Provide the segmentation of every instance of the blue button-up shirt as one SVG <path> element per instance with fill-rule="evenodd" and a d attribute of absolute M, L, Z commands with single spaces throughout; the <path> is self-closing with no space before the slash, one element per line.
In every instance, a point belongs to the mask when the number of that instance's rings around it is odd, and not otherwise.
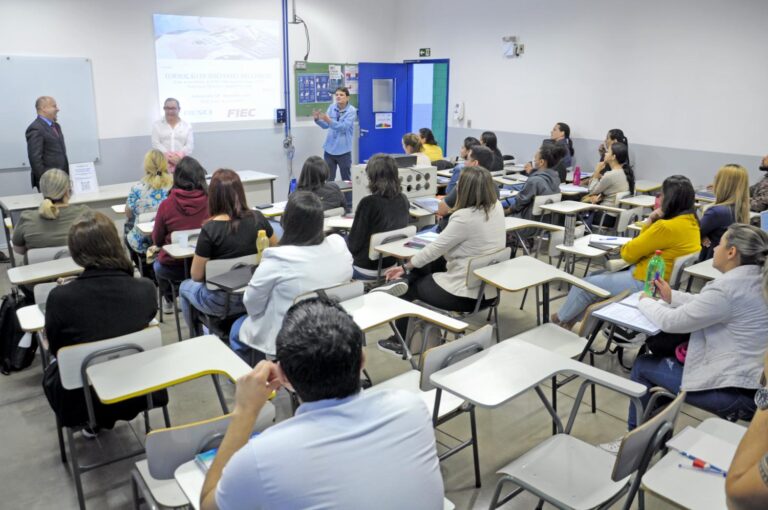
<path fill-rule="evenodd" d="M 357 115 L 357 109 L 349 103 L 344 110 L 339 110 L 337 103 L 332 103 L 327 110 L 327 114 L 330 119 L 330 123 L 324 121 L 320 119 L 314 121 L 321 128 L 329 130 L 323 149 L 329 154 L 334 155 L 339 155 L 348 153 L 352 151 L 352 144 L 354 128 L 354 122 Z"/>
<path fill-rule="evenodd" d="M 53 121 L 41 115 L 38 115 L 38 118 L 42 119 L 50 128 L 53 124 Z"/>
<path fill-rule="evenodd" d="M 435 438 L 429 412 L 420 396 L 398 390 L 383 390 L 372 393 L 359 394 L 343 399 L 333 399 L 304 403 L 298 409 L 295 416 L 270 427 L 235 453 L 226 466 L 216 489 L 216 502 L 220 510 L 268 508 L 286 510 L 313 508 L 352 510 L 404 509 L 439 510 L 443 508 L 443 483 L 436 453 Z"/>

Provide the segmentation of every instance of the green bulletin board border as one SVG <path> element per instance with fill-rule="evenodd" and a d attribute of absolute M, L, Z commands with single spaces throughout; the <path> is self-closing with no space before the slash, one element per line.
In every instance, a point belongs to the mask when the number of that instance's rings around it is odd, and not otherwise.
<path fill-rule="evenodd" d="M 299 76 L 319 74 L 329 74 L 328 67 L 331 65 L 341 65 L 343 70 L 344 66 L 358 64 L 326 62 L 324 63 L 310 62 L 306 62 L 306 69 L 296 69 L 294 64 L 294 105 L 296 117 L 311 117 L 314 109 L 325 111 L 332 102 L 299 103 Z M 350 104 L 358 108 L 358 96 L 355 92 L 350 95 Z"/>

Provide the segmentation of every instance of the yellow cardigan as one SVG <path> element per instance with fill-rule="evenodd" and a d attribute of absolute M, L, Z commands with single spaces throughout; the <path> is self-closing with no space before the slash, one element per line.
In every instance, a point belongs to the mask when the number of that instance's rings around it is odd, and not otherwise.
<path fill-rule="evenodd" d="M 669 281 L 675 258 L 699 251 L 701 247 L 699 224 L 693 214 L 683 214 L 669 220 L 660 219 L 649 225 L 645 225 L 638 236 L 623 246 L 621 250 L 621 258 L 629 264 L 637 264 L 633 274 L 636 280 L 645 281 L 647 269 L 650 260 L 657 250 L 662 250 L 662 257 L 665 262 L 665 280 Z"/>
<path fill-rule="evenodd" d="M 438 145 L 426 144 L 422 144 L 422 151 L 430 160 L 432 162 L 444 159 L 442 148 Z"/>

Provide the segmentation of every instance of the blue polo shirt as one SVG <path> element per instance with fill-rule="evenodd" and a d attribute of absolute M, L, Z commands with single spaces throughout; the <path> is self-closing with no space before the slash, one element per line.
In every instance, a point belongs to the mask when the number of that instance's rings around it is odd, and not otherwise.
<path fill-rule="evenodd" d="M 321 128 L 329 130 L 323 149 L 329 154 L 334 155 L 340 155 L 348 153 L 352 151 L 352 147 L 354 127 L 354 122 L 356 118 L 357 112 L 356 108 L 349 103 L 344 110 L 340 110 L 335 102 L 327 108 L 327 114 L 331 121 L 328 123 L 320 119 L 314 121 Z"/>
<path fill-rule="evenodd" d="M 352 510 L 405 509 L 438 510 L 443 508 L 443 485 L 430 415 L 423 401 L 416 395 L 398 390 L 384 390 L 372 393 L 359 394 L 343 399 L 335 399 L 304 403 L 298 409 L 295 416 L 271 427 L 252 439 L 231 458 L 224 470 L 216 490 L 216 503 L 221 510 L 266 508 L 286 510 L 310 508 Z"/>

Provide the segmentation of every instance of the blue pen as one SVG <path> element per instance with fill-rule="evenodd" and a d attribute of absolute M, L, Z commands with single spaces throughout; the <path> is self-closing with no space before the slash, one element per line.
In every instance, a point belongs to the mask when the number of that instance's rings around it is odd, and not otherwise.
<path fill-rule="evenodd" d="M 678 464 L 678 468 L 695 470 L 697 471 L 701 471 L 713 474 L 725 478 L 727 474 L 709 467 L 707 468 L 698 467 L 694 465 L 687 466 L 689 465 Z"/>
<path fill-rule="evenodd" d="M 698 468 L 705 469 L 709 469 L 713 471 L 722 474 L 724 477 L 728 472 L 720 468 L 709 463 L 703 459 L 697 457 L 687 452 L 683 451 L 679 451 L 680 454 L 689 459 L 693 461 L 693 467 Z"/>

